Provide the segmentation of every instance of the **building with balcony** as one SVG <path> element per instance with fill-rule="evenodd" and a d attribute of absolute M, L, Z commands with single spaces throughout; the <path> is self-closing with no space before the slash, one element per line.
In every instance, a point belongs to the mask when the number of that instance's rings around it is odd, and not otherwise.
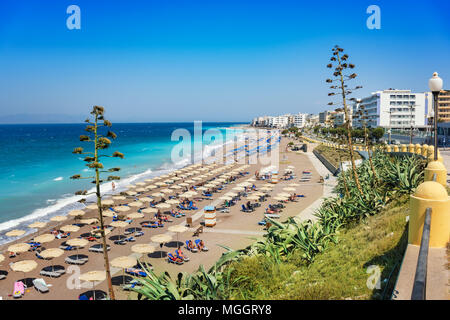
<path fill-rule="evenodd" d="M 398 129 L 404 129 L 412 127 L 420 129 L 426 128 L 427 124 L 427 116 L 432 108 L 431 99 L 431 93 L 427 92 L 423 93 L 412 93 L 411 90 L 404 90 L 391 89 L 387 90 L 373 92 L 370 96 L 358 100 L 352 105 L 353 115 L 353 127 L 361 127 L 362 123 L 357 113 L 363 105 L 366 115 L 365 123 L 367 127 L 380 127 Z"/>
<path fill-rule="evenodd" d="M 450 90 L 443 90 L 439 93 L 438 98 L 438 122 L 450 122 Z"/>

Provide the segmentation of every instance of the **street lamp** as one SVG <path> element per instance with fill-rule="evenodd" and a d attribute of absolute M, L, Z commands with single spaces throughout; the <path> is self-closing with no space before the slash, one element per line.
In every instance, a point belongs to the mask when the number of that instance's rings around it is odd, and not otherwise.
<path fill-rule="evenodd" d="M 432 78 L 430 78 L 428 83 L 431 91 L 433 95 L 434 111 L 434 160 L 437 161 L 438 159 L 438 138 L 437 131 L 438 109 L 438 96 L 443 87 L 443 80 L 439 77 L 437 72 L 434 72 Z"/>

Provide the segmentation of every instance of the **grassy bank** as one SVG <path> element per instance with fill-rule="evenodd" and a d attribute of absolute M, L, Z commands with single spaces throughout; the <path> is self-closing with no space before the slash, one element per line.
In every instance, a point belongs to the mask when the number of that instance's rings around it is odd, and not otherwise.
<path fill-rule="evenodd" d="M 350 161 L 350 155 L 348 151 L 334 148 L 323 145 L 319 145 L 313 150 L 315 150 L 325 157 L 334 167 L 339 167 L 340 163 L 340 161 Z M 355 161 L 356 160 L 361 159 L 361 157 L 358 152 L 354 152 Z"/>
<path fill-rule="evenodd" d="M 371 217 L 342 231 L 338 236 L 339 240 L 338 244 L 331 244 L 326 251 L 319 253 L 311 264 L 305 264 L 298 251 L 281 264 L 274 264 L 269 260 L 261 256 L 246 258 L 239 262 L 232 264 L 233 272 L 232 279 L 244 279 L 229 297 L 233 299 L 292 299 L 296 300 L 311 299 L 384 299 L 389 298 L 394 286 L 401 262 L 407 243 L 406 216 L 408 212 L 408 197 L 404 196 L 391 203 L 377 215 Z M 380 289 L 369 289 L 366 283 L 371 274 L 367 272 L 370 265 L 377 265 L 380 269 Z"/>
<path fill-rule="evenodd" d="M 364 161 L 357 169 L 362 189 L 361 194 L 356 187 L 351 170 L 340 173 L 335 189 L 339 196 L 327 198 L 316 212 L 317 220 L 298 222 L 292 218 L 282 222 L 267 218 L 271 225 L 264 236 L 245 248 L 237 251 L 229 249 L 208 272 L 201 266 L 194 274 L 180 273 L 175 280 L 167 274 L 156 275 L 148 269 L 149 277 L 137 280 L 141 283 L 135 289 L 146 299 L 386 299 L 390 296 L 406 246 L 406 219 L 409 196 L 423 180 L 424 161 L 418 157 L 397 157 L 375 151 L 372 161 L 379 179 L 375 179 L 368 161 Z M 381 279 L 380 288 L 369 288 L 367 282 L 377 278 Z M 344 191 L 344 180 L 348 188 L 348 196 Z"/>

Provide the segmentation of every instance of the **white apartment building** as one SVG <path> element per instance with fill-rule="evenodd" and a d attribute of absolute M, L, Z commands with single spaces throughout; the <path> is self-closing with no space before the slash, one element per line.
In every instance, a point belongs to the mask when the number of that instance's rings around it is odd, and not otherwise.
<path fill-rule="evenodd" d="M 269 122 L 269 126 L 276 128 L 284 128 L 288 127 L 289 121 L 289 115 L 285 115 L 281 116 L 278 116 L 270 117 Z"/>
<path fill-rule="evenodd" d="M 293 126 L 300 128 L 303 128 L 306 124 L 307 115 L 305 114 L 300 113 L 293 116 Z"/>
<path fill-rule="evenodd" d="M 335 127 L 342 126 L 345 124 L 345 113 L 343 112 L 336 112 L 334 115 L 334 117 L 333 122 Z M 349 117 L 350 122 L 350 126 L 352 126 L 352 108 L 348 108 Z"/>
<path fill-rule="evenodd" d="M 360 108 L 361 104 L 365 106 L 366 116 L 366 125 L 373 128 L 378 127 L 403 129 L 408 128 L 412 125 L 415 128 L 424 128 L 426 124 L 426 117 L 431 107 L 430 93 L 412 93 L 411 90 L 404 90 L 391 89 L 387 90 L 373 92 L 370 96 L 358 100 L 352 107 L 353 113 L 353 127 L 362 127 L 361 120 L 356 113 Z"/>

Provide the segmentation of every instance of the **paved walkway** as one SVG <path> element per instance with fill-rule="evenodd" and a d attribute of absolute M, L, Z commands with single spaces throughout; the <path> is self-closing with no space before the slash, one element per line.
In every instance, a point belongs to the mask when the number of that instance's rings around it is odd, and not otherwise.
<path fill-rule="evenodd" d="M 317 220 L 317 217 L 314 215 L 318 208 L 319 209 L 323 202 L 325 198 L 337 195 L 332 191 L 337 184 L 337 177 L 333 176 L 330 172 L 316 156 L 312 152 L 316 145 L 317 144 L 309 144 L 309 150 L 306 154 L 316 170 L 320 175 L 324 177 L 329 175 L 329 179 L 325 180 L 322 197 L 318 199 L 309 206 L 301 211 L 294 219 L 299 222 L 301 222 L 309 219 L 313 221 Z"/>

